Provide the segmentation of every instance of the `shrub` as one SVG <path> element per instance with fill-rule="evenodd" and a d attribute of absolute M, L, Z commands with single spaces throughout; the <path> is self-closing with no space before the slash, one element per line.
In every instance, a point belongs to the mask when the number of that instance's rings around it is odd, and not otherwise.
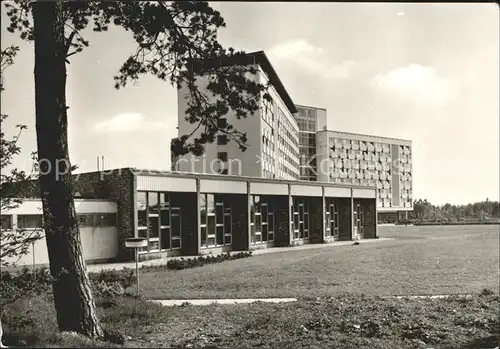
<path fill-rule="evenodd" d="M 45 294 L 30 298 L 20 299 L 4 308 L 2 317 L 3 331 L 3 341 L 5 345 L 10 346 L 19 346 L 17 347 L 39 345 L 42 343 L 46 343 L 51 335 L 58 331 L 56 320 L 56 315 L 53 302 L 49 295 Z"/>
<path fill-rule="evenodd" d="M 98 285 L 103 283 L 110 285 L 114 285 L 119 284 L 124 290 L 135 284 L 136 278 L 134 271 L 130 269 L 123 269 L 121 270 L 105 270 L 95 273 L 89 273 L 90 280 L 94 285 Z"/>
<path fill-rule="evenodd" d="M 7 271 L 2 271 L 0 275 L 0 280 L 1 308 L 3 309 L 4 306 L 17 300 L 16 299 L 33 297 L 46 292 L 50 289 L 52 283 L 52 279 L 49 272 L 46 268 L 39 269 L 34 271 L 24 267 L 21 271 L 15 273 L 11 273 Z"/>
<path fill-rule="evenodd" d="M 201 256 L 189 259 L 179 258 L 181 259 L 174 259 L 167 262 L 167 269 L 178 270 L 203 266 L 203 265 L 208 264 L 212 264 L 224 262 L 224 261 L 233 260 L 250 257 L 252 254 L 251 250 L 250 252 L 241 252 L 233 254 L 228 253 L 211 256 L 212 255 L 205 256 Z"/>

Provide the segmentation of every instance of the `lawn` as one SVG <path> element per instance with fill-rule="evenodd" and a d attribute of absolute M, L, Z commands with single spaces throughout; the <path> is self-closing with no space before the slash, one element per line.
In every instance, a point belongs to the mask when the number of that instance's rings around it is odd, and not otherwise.
<path fill-rule="evenodd" d="M 301 299 L 297 302 L 281 304 L 258 303 L 241 305 L 184 306 L 171 308 L 125 297 L 118 299 L 110 306 L 98 301 L 99 317 L 103 326 L 109 330 L 118 330 L 127 337 L 124 344 L 116 345 L 69 334 L 58 334 L 53 304 L 49 294 L 9 306 L 5 315 L 5 343 L 12 346 L 15 342 L 35 347 L 137 347 L 152 348 L 297 348 L 390 349 L 397 348 L 420 349 L 493 348 L 498 345 L 499 321 L 499 299 L 497 294 L 485 293 L 468 299 L 453 297 L 449 299 L 386 299 L 348 295 L 342 295 L 321 299 Z"/>
<path fill-rule="evenodd" d="M 482 226 L 379 227 L 379 237 L 388 237 L 394 240 L 363 243 L 356 245 L 336 246 L 307 250 L 301 250 L 259 255 L 244 259 L 179 271 L 162 269 L 152 270 L 141 270 L 141 292 L 144 297 L 151 299 L 247 298 L 256 297 L 289 297 L 314 296 L 325 297 L 345 292 L 357 294 L 380 295 L 435 294 L 452 294 L 478 292 L 485 288 L 498 291 L 499 277 L 499 225 L 486 225 Z"/>
<path fill-rule="evenodd" d="M 178 271 L 145 269 L 141 271 L 142 293 L 149 298 L 186 298 L 269 297 L 290 296 L 299 298 L 298 302 L 279 304 L 259 303 L 239 305 L 225 305 L 166 307 L 126 296 L 96 300 L 102 325 L 113 333 L 120 332 L 127 340 L 121 345 L 92 340 L 72 334 L 58 333 L 51 292 L 20 300 L 3 309 L 4 339 L 7 345 L 41 347 L 111 347 L 232 348 L 367 348 L 374 349 L 413 348 L 417 349 L 494 348 L 499 344 L 499 302 L 498 289 L 499 239 L 498 226 L 447 227 L 383 227 L 379 235 L 394 239 L 360 244 L 266 254 L 238 260 Z M 453 296 L 445 299 L 407 299 L 381 298 L 376 295 L 464 293 L 475 292 L 471 298 Z M 486 287 L 491 291 L 478 293 Z"/>

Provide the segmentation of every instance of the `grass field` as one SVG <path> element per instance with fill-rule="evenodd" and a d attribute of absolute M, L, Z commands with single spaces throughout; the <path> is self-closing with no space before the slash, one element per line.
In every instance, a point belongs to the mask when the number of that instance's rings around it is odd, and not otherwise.
<path fill-rule="evenodd" d="M 382 227 L 379 235 L 394 239 L 361 244 L 259 255 L 250 258 L 178 271 L 142 271 L 142 292 L 149 298 L 185 298 L 262 297 L 290 296 L 300 298 L 297 302 L 281 304 L 258 303 L 242 305 L 225 305 L 165 307 L 140 299 L 119 296 L 110 306 L 107 301 L 97 300 L 99 318 L 106 329 L 118 331 L 126 336 L 125 347 L 214 348 L 297 348 L 390 349 L 397 348 L 420 349 L 493 348 L 498 346 L 500 329 L 498 284 L 499 246 L 498 226 L 481 226 L 473 227 L 442 226 L 438 227 Z M 5 310 L 3 318 L 6 344 L 16 346 L 47 347 L 123 347 L 74 335 L 58 333 L 52 297 L 50 293 L 12 303 Z M 406 299 L 380 298 L 375 295 L 464 293 L 475 292 L 471 298 L 423 299 Z M 478 292 L 488 287 L 490 292 Z"/>
<path fill-rule="evenodd" d="M 260 255 L 245 259 L 180 271 L 160 270 L 141 270 L 141 292 L 144 297 L 153 299 L 227 298 L 329 296 L 344 292 L 358 294 L 381 295 L 436 294 L 449 294 L 479 292 L 485 287 L 498 291 L 499 277 L 499 226 L 484 225 L 480 226 L 445 226 L 427 227 L 399 226 L 378 228 L 380 237 L 388 237 L 394 240 L 373 242 L 357 245 L 335 246 L 309 250 L 301 250 Z"/>

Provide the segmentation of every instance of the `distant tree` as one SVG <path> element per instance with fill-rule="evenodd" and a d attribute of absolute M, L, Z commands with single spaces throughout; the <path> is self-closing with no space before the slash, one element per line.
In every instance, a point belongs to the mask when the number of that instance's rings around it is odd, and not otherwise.
<path fill-rule="evenodd" d="M 68 152 L 66 87 L 66 66 L 71 56 L 83 50 L 90 43 L 80 34 L 91 22 L 94 32 L 105 32 L 111 24 L 129 31 L 137 44 L 136 52 L 123 63 L 115 79 L 115 88 L 121 88 L 145 74 L 151 74 L 177 87 L 188 86 L 187 121 L 195 125 L 195 130 L 202 130 L 200 137 L 190 138 L 195 134 L 183 135 L 171 145 L 174 153 L 183 154 L 190 152 L 197 155 L 203 153 L 205 144 L 213 142 L 217 133 L 224 133 L 243 150 L 247 147 L 246 134 L 236 130 L 231 124 L 221 127 L 217 121 L 231 109 L 238 119 L 251 115 L 260 107 L 259 99 L 268 97 L 266 87 L 247 78 L 247 74 L 256 72 L 253 67 L 224 64 L 229 60 L 245 54 L 230 48 L 225 50 L 217 39 L 218 29 L 226 25 L 222 16 L 205 2 L 198 1 L 163 2 L 159 1 L 94 2 L 28 1 L 18 0 L 5 4 L 10 21 L 9 32 L 19 32 L 22 39 L 35 42 L 35 91 L 37 144 L 40 163 L 40 187 L 44 211 L 44 223 L 51 273 L 55 280 L 53 290 L 59 330 L 73 331 L 95 337 L 101 337 L 103 333 L 98 321 L 81 250 L 81 242 L 74 205 L 71 169 Z M 209 96 L 205 94 L 196 77 L 214 73 L 218 77 L 206 86 Z"/>

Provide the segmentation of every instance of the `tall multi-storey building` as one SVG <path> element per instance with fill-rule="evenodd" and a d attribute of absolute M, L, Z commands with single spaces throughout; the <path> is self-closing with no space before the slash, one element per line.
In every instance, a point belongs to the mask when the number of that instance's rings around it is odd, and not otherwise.
<path fill-rule="evenodd" d="M 327 182 L 352 186 L 375 187 L 377 194 L 377 209 L 382 220 L 401 211 L 409 211 L 413 210 L 412 157 L 411 141 L 328 130 L 327 109 L 301 105 L 295 105 L 263 51 L 258 51 L 239 58 L 228 64 L 254 66 L 256 73 L 249 77 L 260 84 L 270 84 L 271 101 L 262 98 L 260 107 L 253 115 L 239 119 L 231 111 L 218 121 L 224 126 L 229 123 L 236 129 L 247 134 L 248 148 L 243 153 L 235 142 L 228 142 L 225 135 L 218 135 L 215 143 L 206 145 L 206 151 L 202 157 L 187 155 L 172 158 L 172 170 L 184 172 L 227 174 L 280 179 Z M 187 122 L 185 118 L 188 90 L 182 87 L 178 92 L 179 123 L 178 130 L 180 135 L 191 134 L 196 126 Z M 211 76 L 204 76 L 197 79 L 202 85 L 207 84 Z M 201 131 L 197 131 L 192 136 L 196 137 Z"/>
<path fill-rule="evenodd" d="M 317 181 L 370 186 L 377 186 L 377 204 L 379 212 L 386 212 L 409 211 L 413 209 L 412 200 L 413 196 L 412 175 L 412 143 L 408 140 L 381 137 L 343 132 L 325 130 L 317 132 L 316 136 L 317 148 Z"/>
<path fill-rule="evenodd" d="M 246 133 L 248 146 L 245 152 L 240 150 L 234 141 L 228 142 L 227 136 L 221 134 L 216 137 L 216 141 L 212 144 L 206 144 L 205 152 L 202 157 L 197 157 L 190 154 L 178 157 L 172 167 L 174 170 L 186 172 L 227 174 L 282 179 L 299 179 L 300 175 L 299 164 L 299 129 L 294 116 L 297 112 L 296 107 L 271 64 L 262 50 L 237 58 L 228 64 L 251 66 L 255 67 L 256 73 L 249 77 L 254 81 L 265 85 L 271 83 L 268 92 L 271 97 L 271 101 L 261 98 L 261 106 L 255 113 L 244 118 L 237 118 L 235 113 L 231 111 L 218 121 L 223 126 L 229 124 L 239 131 Z M 188 90 L 184 87 L 178 90 L 178 131 L 179 135 L 191 134 L 197 125 L 191 124 L 185 119 L 186 115 Z M 203 93 L 203 88 L 213 76 L 204 76 L 197 78 Z M 193 137 L 197 137 L 202 131 L 193 133 Z"/>
<path fill-rule="evenodd" d="M 299 127 L 299 142 L 300 164 L 300 180 L 316 181 L 316 132 L 327 129 L 327 116 L 326 109 L 312 107 L 299 105 L 296 105 L 298 112 L 295 116 Z"/>
<path fill-rule="evenodd" d="M 401 211 L 408 211 L 413 210 L 411 141 L 406 140 L 334 131 L 328 130 L 327 116 L 326 109 L 309 106 L 296 105 L 298 112 L 295 116 L 299 127 L 299 139 L 301 180 L 328 182 L 353 185 L 377 186 L 377 205 L 383 221 L 392 214 Z"/>

